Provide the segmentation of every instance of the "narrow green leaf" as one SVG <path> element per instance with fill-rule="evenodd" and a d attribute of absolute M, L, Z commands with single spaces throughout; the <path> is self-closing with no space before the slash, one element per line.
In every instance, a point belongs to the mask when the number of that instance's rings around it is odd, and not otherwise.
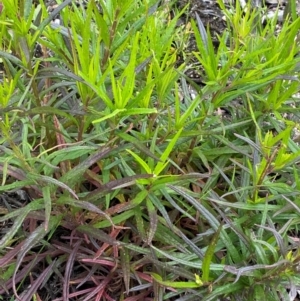
<path fill-rule="evenodd" d="M 3 58 L 8 60 L 20 67 L 24 69 L 24 67 L 22 61 L 18 58 L 6 52 L 0 50 L 0 56 L 3 60 Z"/>
<path fill-rule="evenodd" d="M 150 228 L 148 232 L 147 239 L 147 243 L 150 244 L 151 244 L 156 231 L 158 222 L 158 218 L 157 213 L 154 206 L 150 200 L 148 198 L 146 201 L 146 206 L 147 206 L 150 223 Z"/>
<path fill-rule="evenodd" d="M 197 12 L 196 15 L 196 20 L 198 28 L 202 42 L 204 46 L 204 50 L 205 48 L 208 54 L 208 38 L 207 33 L 202 21 L 201 20 Z"/>
<path fill-rule="evenodd" d="M 120 113 L 125 112 L 126 112 L 126 109 L 115 109 L 112 113 L 108 114 L 107 114 L 103 117 L 92 121 L 93 124 L 99 123 L 103 122 L 103 121 L 111 118 L 114 117 Z"/>
<path fill-rule="evenodd" d="M 117 225 L 123 223 L 123 222 L 128 220 L 136 214 L 134 211 L 135 210 L 128 210 L 115 216 L 111 218 L 114 225 Z M 111 226 L 111 222 L 108 220 L 104 220 L 93 224 L 93 227 L 98 229 L 110 227 Z"/>
<path fill-rule="evenodd" d="M 151 174 L 152 172 L 151 168 L 148 165 L 142 158 L 133 152 L 131 150 L 127 149 L 127 153 L 128 151 L 135 159 L 144 170 L 146 173 Z"/>
<path fill-rule="evenodd" d="M 274 269 L 282 267 L 285 267 L 291 264 L 291 262 L 287 260 L 283 259 L 273 264 L 268 265 L 266 264 L 255 264 L 255 265 L 238 268 L 237 268 L 234 266 L 224 266 L 224 271 L 234 274 L 236 277 L 235 281 L 232 284 L 237 283 L 241 276 L 245 275 L 252 276 L 253 276 L 255 271 L 261 270 Z"/>
<path fill-rule="evenodd" d="M 175 145 L 182 132 L 183 128 L 182 128 L 178 130 L 178 131 L 171 141 L 170 142 L 167 147 L 163 153 L 160 158 L 161 162 L 158 162 L 155 168 L 153 173 L 157 176 L 161 173 L 168 163 L 167 160 Z"/>
<path fill-rule="evenodd" d="M 157 229 L 155 233 L 155 241 L 159 241 L 164 244 L 167 241 L 169 245 L 174 247 L 184 254 L 189 254 L 189 252 L 185 245 L 182 243 L 182 239 L 175 234 L 173 230 L 169 228 L 166 224 L 163 223 L 163 217 L 158 216 L 158 220 Z"/>
<path fill-rule="evenodd" d="M 53 184 L 56 186 L 60 187 L 70 192 L 70 193 L 74 198 L 78 199 L 78 197 L 74 191 L 67 185 L 62 182 L 55 179 L 55 178 L 43 175 L 34 174 L 29 172 L 28 177 L 33 179 L 46 185 Z"/>
<path fill-rule="evenodd" d="M 28 207 L 26 207 L 20 212 L 19 210 L 19 214 L 15 220 L 13 225 L 10 227 L 8 232 L 4 235 L 0 241 L 0 250 L 5 248 L 5 247 L 11 243 L 11 240 L 17 232 L 21 227 L 25 218 L 26 218 L 30 210 Z M 7 215 L 6 216 L 7 218 Z"/>
<path fill-rule="evenodd" d="M 144 219 L 143 220 L 142 212 L 141 208 L 137 207 L 135 209 L 134 207 L 135 217 L 135 221 L 138 233 L 141 238 L 143 242 L 147 242 L 147 235 L 146 235 Z"/>
<path fill-rule="evenodd" d="M 214 215 L 207 209 L 197 200 L 190 195 L 189 195 L 187 190 L 181 187 L 177 187 L 172 185 L 168 185 L 168 186 L 180 195 L 182 196 L 194 206 L 206 219 L 211 225 L 214 230 L 217 232 L 220 226 L 220 223 Z"/>
<path fill-rule="evenodd" d="M 172 185 L 168 185 L 168 186 L 182 196 L 198 210 L 205 218 L 215 231 L 219 231 L 218 230 L 220 223 L 216 217 L 206 208 L 196 199 L 189 195 L 189 191 L 188 190 L 181 187 L 177 187 Z M 222 230 L 220 234 L 223 243 L 225 244 L 228 251 L 231 256 L 237 260 L 241 260 L 241 255 L 237 248 L 232 244 L 230 239 L 228 235 L 225 231 Z"/>
<path fill-rule="evenodd" d="M 217 231 L 213 236 L 213 237 L 205 253 L 205 255 L 203 259 L 202 268 L 202 279 L 204 283 L 209 282 L 210 265 L 213 257 L 216 245 L 218 241 L 219 236 L 222 229 L 222 225 L 220 225 Z"/>
<path fill-rule="evenodd" d="M 117 133 L 117 135 L 123 139 L 123 140 L 131 142 L 134 146 L 136 148 L 146 155 L 155 160 L 156 161 L 160 161 L 160 159 L 156 156 L 146 147 L 139 140 L 132 136 L 126 133 Z"/>
<path fill-rule="evenodd" d="M 186 123 L 187 119 L 191 117 L 193 112 L 195 109 L 195 108 L 199 106 L 199 104 L 202 100 L 199 94 L 192 102 L 190 106 L 185 111 L 181 116 L 179 119 L 178 123 L 176 124 L 176 128 L 183 128 L 184 124 Z"/>
<path fill-rule="evenodd" d="M 48 231 L 48 228 L 50 219 L 52 204 L 52 202 L 50 188 L 49 186 L 46 186 L 42 188 L 43 197 L 45 208 L 45 231 Z"/>
<path fill-rule="evenodd" d="M 245 284 L 240 282 L 236 283 L 234 283 L 224 284 L 220 286 L 213 289 L 211 293 L 207 294 L 201 301 L 211 301 L 218 300 L 218 298 L 216 297 L 221 296 L 230 295 L 236 292 L 240 292 L 241 290 L 245 289 Z"/>
<path fill-rule="evenodd" d="M 105 21 L 102 15 L 97 10 L 95 14 L 95 19 L 97 26 L 100 30 L 101 34 L 101 38 L 102 38 L 106 47 L 109 47 L 110 41 L 109 33 L 109 29 L 106 22 Z"/>
<path fill-rule="evenodd" d="M 141 191 L 130 201 L 129 201 L 127 205 L 122 207 L 121 209 L 116 212 L 119 213 L 120 213 L 136 207 L 140 205 L 144 200 L 147 196 L 148 195 L 148 191 L 146 189 Z"/>
<path fill-rule="evenodd" d="M 182 288 L 198 288 L 202 285 L 196 282 L 187 281 L 187 282 L 166 281 L 163 281 L 161 276 L 155 273 L 150 273 L 154 280 L 156 281 L 161 285 L 165 287 Z"/>
<path fill-rule="evenodd" d="M 263 154 L 263 152 L 260 146 L 258 145 L 250 139 L 246 137 L 240 135 L 236 133 L 234 135 L 240 139 L 246 142 L 247 143 L 260 153 Z"/>
<path fill-rule="evenodd" d="M 146 179 L 151 178 L 154 176 L 151 174 L 143 174 L 139 175 L 136 175 L 111 181 L 103 185 L 90 193 L 84 197 L 84 200 L 88 201 L 92 201 L 98 199 L 99 199 L 105 194 L 112 191 L 113 190 L 119 189 L 124 187 L 128 187 L 136 184 L 137 180 L 142 179 Z"/>
<path fill-rule="evenodd" d="M 57 166 L 60 162 L 67 160 L 73 160 L 79 158 L 92 152 L 97 150 L 97 147 L 91 146 L 82 146 L 78 145 L 80 146 L 73 146 L 61 149 L 50 154 L 47 158 L 47 160 L 51 162 L 53 166 Z M 40 153 L 39 157 L 43 155 L 45 153 Z"/>
<path fill-rule="evenodd" d="M 58 203 L 67 204 L 71 206 L 87 210 L 91 212 L 93 212 L 103 216 L 109 221 L 112 226 L 114 226 L 113 222 L 110 216 L 106 213 L 93 204 L 82 200 L 75 200 L 70 198 L 62 197 L 56 202 Z"/>
<path fill-rule="evenodd" d="M 130 257 L 129 250 L 126 248 L 122 247 L 121 249 L 120 247 L 120 257 L 122 270 L 124 283 L 127 295 L 129 293 L 130 285 Z"/>
<path fill-rule="evenodd" d="M 135 71 L 136 61 L 137 52 L 139 47 L 139 32 L 137 32 L 131 45 L 130 54 L 130 59 L 129 63 L 125 69 L 125 70 L 120 79 L 121 82 L 123 87 L 122 92 L 122 103 L 120 103 L 120 107 L 124 108 L 132 97 L 133 97 L 133 93 L 135 85 L 135 79 L 136 75 Z"/>
<path fill-rule="evenodd" d="M 160 249 L 155 247 L 156 246 L 151 245 L 151 249 L 152 247 L 159 255 L 174 261 L 174 263 L 184 265 L 182 266 L 191 267 L 200 270 L 202 266 L 202 261 L 199 260 L 197 261 L 195 256 L 198 256 L 193 254 L 193 259 L 190 259 L 191 255 L 189 254 L 187 254 L 184 258 L 176 256 L 176 253 L 166 252 Z M 216 271 L 222 271 L 224 267 L 223 265 L 219 264 L 220 265 L 215 264 L 211 266 L 211 270 Z M 203 254 L 202 259 L 204 256 Z"/>
<path fill-rule="evenodd" d="M 7 191 L 15 189 L 22 189 L 23 187 L 30 186 L 34 184 L 34 181 L 32 180 L 25 180 L 23 181 L 16 181 L 10 184 L 4 185 L 5 186 L 0 186 L 0 191 Z"/>
<path fill-rule="evenodd" d="M 49 114 L 61 116 L 72 120 L 74 121 L 76 120 L 72 115 L 67 112 L 57 108 L 48 106 L 42 106 L 40 107 L 34 107 L 28 110 L 24 111 L 23 115 L 28 116 L 35 114 L 44 114 L 51 115 Z"/>
<path fill-rule="evenodd" d="M 155 114 L 158 112 L 156 108 L 131 108 L 133 109 L 128 109 L 123 111 L 120 115 L 123 116 L 142 115 Z"/>

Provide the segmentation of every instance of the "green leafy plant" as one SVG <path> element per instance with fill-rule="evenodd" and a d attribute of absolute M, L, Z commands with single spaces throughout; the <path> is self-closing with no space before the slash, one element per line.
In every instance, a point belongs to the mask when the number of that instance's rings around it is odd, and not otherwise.
<path fill-rule="evenodd" d="M 130 1 L 58 1 L 52 11 L 42 2 L 2 0 L 0 17 L 1 59 L 0 106 L 0 167 L 1 173 L 0 202 L 0 258 L 0 299 L 43 300 L 197 300 L 219 300 L 226 297 L 236 300 L 288 300 L 296 295 L 299 284 L 299 254 L 296 240 L 299 221 L 299 114 L 298 110 L 299 70 L 299 18 L 295 18 L 295 7 L 277 32 L 277 18 L 263 21 L 263 9 L 241 8 L 237 0 L 235 8 L 218 1 L 229 27 L 218 38 L 218 44 L 213 43 L 210 27 L 206 27 L 198 14 L 190 24 L 198 47 L 191 52 L 186 47 L 188 30 L 179 24 L 188 7 L 181 11 L 172 8 L 171 3 L 148 0 Z M 190 57 L 197 61 L 195 68 L 200 75 L 200 86 L 183 74 L 187 67 L 181 56 L 188 62 Z"/>

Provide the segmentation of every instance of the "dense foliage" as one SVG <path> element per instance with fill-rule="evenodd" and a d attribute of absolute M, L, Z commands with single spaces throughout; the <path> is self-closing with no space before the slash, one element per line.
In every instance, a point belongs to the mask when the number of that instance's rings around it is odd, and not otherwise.
<path fill-rule="evenodd" d="M 227 28 L 218 38 L 217 46 L 199 16 L 185 24 L 180 18 L 189 7 L 179 10 L 168 1 L 159 3 L 155 0 L 128 0 L 73 1 L 59 1 L 51 7 L 41 1 L 35 4 L 26 0 L 2 0 L 0 19 L 1 63 L 0 104 L 0 167 L 1 173 L 0 300 L 127 300 L 293 300 L 300 288 L 298 239 L 300 218 L 299 75 L 299 35 L 300 23 L 293 4 L 280 25 L 276 17 L 269 19 L 264 16 L 264 8 L 241 8 L 239 2 L 227 7 L 222 0 L 217 1 L 226 18 Z M 185 71 L 192 60 L 200 80 L 196 83 L 186 76 Z M 191 52 L 186 47 L 193 32 L 197 50 Z"/>

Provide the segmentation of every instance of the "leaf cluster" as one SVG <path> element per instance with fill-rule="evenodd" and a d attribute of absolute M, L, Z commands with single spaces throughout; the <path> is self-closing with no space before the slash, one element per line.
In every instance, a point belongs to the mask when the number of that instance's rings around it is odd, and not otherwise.
<path fill-rule="evenodd" d="M 217 300 L 228 297 L 232 300 L 290 300 L 299 288 L 299 254 L 297 244 L 299 217 L 299 111 L 299 18 L 287 18 L 278 33 L 276 18 L 263 23 L 262 10 L 243 10 L 238 3 L 230 9 L 218 1 L 229 25 L 216 47 L 212 41 L 209 27 L 205 28 L 199 16 L 191 22 L 198 48 L 192 54 L 200 64 L 201 85 L 197 85 L 184 75 L 186 65 L 177 63 L 186 40 L 186 30 L 178 25 L 182 11 L 171 18 L 169 3 L 150 0 L 126 0 L 88 1 L 86 8 L 71 1 L 58 1 L 52 13 L 43 1 L 4 0 L 0 16 L 1 66 L 0 97 L 0 163 L 1 177 L 0 222 L 5 231 L 0 231 L 0 295 L 27 300 L 145 300 Z M 26 195 L 13 202 L 11 195 Z M 52 290 L 48 283 L 54 283 L 58 290 Z"/>

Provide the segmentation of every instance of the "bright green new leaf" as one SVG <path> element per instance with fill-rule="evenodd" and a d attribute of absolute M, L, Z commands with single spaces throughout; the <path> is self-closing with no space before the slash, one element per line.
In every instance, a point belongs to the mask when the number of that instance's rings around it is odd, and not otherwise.
<path fill-rule="evenodd" d="M 199 283 L 199 281 L 195 282 L 188 281 L 184 282 L 168 281 L 163 281 L 161 276 L 155 273 L 150 273 L 154 280 L 158 282 L 161 285 L 165 287 L 182 288 L 197 288 L 202 286 L 202 283 Z"/>
<path fill-rule="evenodd" d="M 112 113 L 108 114 L 103 117 L 92 121 L 93 124 L 99 123 L 103 121 L 111 118 L 114 117 L 120 113 L 125 112 L 126 112 L 126 109 L 115 109 Z"/>
<path fill-rule="evenodd" d="M 151 174 L 152 174 L 152 170 L 151 169 L 145 161 L 139 156 L 133 152 L 131 150 L 127 149 L 127 153 L 128 151 L 135 159 L 144 170 L 146 173 Z"/>
<path fill-rule="evenodd" d="M 180 136 L 183 129 L 184 128 L 182 128 L 178 130 L 178 131 L 172 139 L 163 153 L 160 158 L 161 162 L 158 162 L 155 168 L 153 173 L 157 176 L 160 174 L 167 165 L 168 163 L 167 161 L 170 154 L 174 148 L 176 143 L 178 140 Z"/>

